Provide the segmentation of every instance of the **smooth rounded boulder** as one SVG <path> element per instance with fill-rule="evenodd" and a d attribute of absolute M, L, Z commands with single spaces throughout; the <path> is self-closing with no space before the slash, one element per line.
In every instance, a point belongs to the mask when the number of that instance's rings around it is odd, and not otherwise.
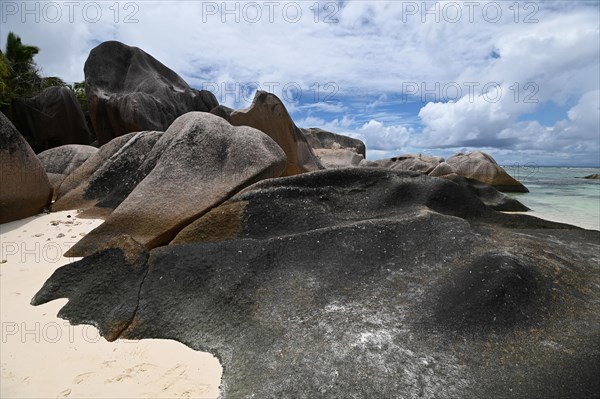
<path fill-rule="evenodd" d="M 51 200 L 52 190 L 47 176 L 41 163 L 28 143 L 4 114 L 0 113 L 0 223 L 5 223 L 41 213 Z"/>
<path fill-rule="evenodd" d="M 85 82 L 90 118 L 100 146 L 114 138 L 130 132 L 146 131 L 165 131 L 178 116 L 191 111 L 201 111 L 208 112 L 218 105 L 216 98 L 210 91 L 192 89 L 180 76 L 147 53 L 136 47 L 131 47 L 116 41 L 106 41 L 92 49 L 84 66 Z"/>
<path fill-rule="evenodd" d="M 54 204 L 53 210 L 84 209 L 77 216 L 81 218 L 96 218 L 105 219 L 131 192 L 146 176 L 153 168 L 160 154 L 155 152 L 153 157 L 149 157 L 155 144 L 162 135 L 162 132 L 149 131 L 145 132 L 132 133 L 130 138 L 107 158 L 101 156 L 97 161 L 103 162 L 92 170 L 89 166 L 85 169 L 93 171 L 74 189 L 70 191 Z M 120 139 L 130 135 L 125 135 L 113 140 L 101 148 L 103 148 Z"/>
<path fill-rule="evenodd" d="M 85 184 L 89 179 L 102 165 L 122 148 L 130 139 L 134 137 L 137 133 L 130 133 L 114 139 L 102 146 L 82 164 L 65 178 L 59 187 L 58 191 L 55 196 L 57 197 L 56 201 L 52 206 L 53 211 L 76 209 L 85 208 L 89 206 L 90 201 L 83 198 L 82 194 L 71 194 L 69 198 L 65 198 L 69 192 Z"/>
<path fill-rule="evenodd" d="M 301 130 L 315 154 L 319 159 L 325 168 L 333 168 L 356 167 L 365 158 L 366 150 L 365 144 L 361 141 L 350 137 L 330 132 L 324 130 L 319 128 L 302 128 Z"/>
<path fill-rule="evenodd" d="M 364 158 L 366 155 L 366 146 L 361 140 L 343 135 L 331 132 L 318 128 L 303 128 L 301 130 L 305 136 L 308 142 L 313 149 L 334 149 L 341 148 L 353 151 Z"/>
<path fill-rule="evenodd" d="M 414 171 L 427 174 L 435 169 L 438 165 L 444 161 L 442 157 L 417 154 L 405 154 L 396 157 L 372 161 L 367 161 L 361 162 L 360 166 L 369 167 L 377 167 L 400 171 Z"/>
<path fill-rule="evenodd" d="M 469 153 L 459 153 L 447 159 L 446 163 L 452 167 L 456 174 L 465 177 L 477 180 L 493 186 L 500 191 L 513 192 L 529 192 L 529 190 L 521 183 L 512 177 L 501 167 L 497 163 L 491 156 L 480 151 L 474 151 Z"/>
<path fill-rule="evenodd" d="M 493 209 L 498 211 L 523 212 L 530 210 L 529 208 L 517 200 L 499 191 L 492 186 L 473 179 L 466 178 L 455 174 L 450 174 L 442 177 L 468 189 L 478 196 L 482 202 Z"/>
<path fill-rule="evenodd" d="M 597 252 L 600 233 L 520 215 L 504 214 L 486 207 L 472 191 L 455 183 L 414 172 L 399 172 L 378 168 L 350 168 L 320 171 L 258 182 L 202 216 L 187 237 L 197 239 L 152 249 L 148 255 L 134 241 L 127 249 L 111 248 L 57 270 L 31 301 L 35 306 L 59 298 L 70 298 L 58 315 L 75 323 L 93 323 L 107 339 L 173 338 L 194 349 L 212 352 L 223 364 L 220 398 L 436 398 L 440 399 L 595 398 L 600 388 L 600 324 Z"/>
<path fill-rule="evenodd" d="M 74 144 L 80 144 L 85 145 L 90 144 L 93 139 L 87 124 L 83 111 L 72 90 L 68 87 L 57 86 L 48 88 L 31 98 L 16 98 L 13 102 L 16 124 L 20 132 L 28 139 L 36 153 L 63 145 Z"/>
<path fill-rule="evenodd" d="M 48 176 L 50 183 L 52 186 L 54 195 L 58 194 L 58 189 L 63 180 L 83 163 L 92 155 L 99 151 L 95 147 L 86 145 L 70 144 L 46 150 L 39 154 L 38 157 Z"/>
<path fill-rule="evenodd" d="M 316 156 L 300 129 L 295 125 L 284 105 L 278 97 L 273 94 L 258 90 L 250 107 L 245 109 L 233 111 L 230 115 L 230 123 L 235 126 L 249 126 L 257 129 L 269 135 L 284 151 L 287 157 L 287 163 L 283 175 L 288 176 L 323 169 L 323 165 Z"/>
<path fill-rule="evenodd" d="M 67 252 L 66 256 L 87 256 L 99 250 L 108 242 L 121 235 L 129 235 L 134 240 L 150 248 L 166 244 L 185 226 L 248 185 L 261 180 L 280 176 L 285 167 L 286 159 L 284 152 L 273 140 L 263 133 L 250 127 L 234 127 L 222 118 L 209 113 L 192 112 L 179 117 L 160 138 L 148 156 L 150 158 L 160 155 L 154 167 L 119 206 L 110 214 L 104 223 L 87 235 Z"/>

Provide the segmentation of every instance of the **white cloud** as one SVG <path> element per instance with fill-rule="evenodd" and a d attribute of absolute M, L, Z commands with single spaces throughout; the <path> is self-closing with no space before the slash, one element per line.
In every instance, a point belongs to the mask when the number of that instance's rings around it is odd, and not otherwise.
<path fill-rule="evenodd" d="M 102 3 L 102 18 L 96 23 L 87 22 L 79 9 L 71 23 L 65 15 L 56 23 L 22 21 L 22 13 L 4 16 L 0 41 L 4 46 L 5 34 L 12 29 L 28 43 L 40 46 L 41 52 L 36 59 L 47 75 L 58 75 L 69 81 L 83 80 L 83 64 L 91 48 L 101 41 L 118 40 L 144 49 L 197 87 L 205 83 L 216 83 L 222 93 L 216 93 L 221 102 L 236 108 L 248 106 L 248 99 L 226 96 L 221 89 L 223 84 L 257 83 L 264 89 L 267 84 L 298 84 L 306 95 L 332 81 L 338 90 L 334 99 L 285 103 L 297 118 L 322 118 L 322 113 L 340 113 L 330 121 L 323 121 L 323 127 L 329 130 L 364 136 L 369 146 L 386 151 L 412 147 L 435 149 L 456 148 L 472 145 L 509 151 L 557 151 L 562 148 L 598 148 L 594 93 L 600 86 L 600 20 L 597 2 L 489 2 L 501 5 L 503 14 L 497 22 L 490 22 L 493 9 L 483 12 L 488 2 L 478 2 L 471 22 L 466 2 L 425 2 L 430 12 L 423 22 L 424 2 L 372 1 L 345 1 L 342 7 L 332 2 L 320 2 L 319 21 L 315 22 L 314 2 L 293 2 L 302 6 L 302 15 L 293 23 L 293 8 L 285 15 L 286 2 L 279 2 L 270 21 L 268 8 L 260 1 L 261 19 L 253 24 L 251 2 L 151 1 L 137 2 L 136 23 L 124 23 L 124 18 L 132 9 L 125 9 L 127 2 L 116 3 L 119 10 L 118 22 L 114 23 L 115 2 Z M 478 83 L 475 99 L 463 98 L 451 103 L 436 97 L 419 111 L 423 132 L 413 128 L 416 115 L 406 116 L 402 108 L 384 107 L 409 84 L 424 85 L 428 88 L 456 83 L 464 89 L 469 82 Z M 536 120 L 523 122 L 523 115 L 534 114 L 548 101 L 560 105 L 578 103 L 563 120 L 550 127 Z M 501 83 L 503 97 L 497 102 L 486 101 L 480 95 L 481 86 L 491 82 Z M 235 22 L 236 12 L 224 15 L 207 13 L 207 6 L 227 7 L 231 10 L 237 3 L 240 20 Z M 456 22 L 449 21 L 448 7 L 451 3 L 459 5 L 462 15 Z M 523 23 L 530 13 L 537 23 Z M 418 8 L 416 15 L 408 12 L 411 5 Z M 339 23 L 323 22 L 328 15 Z M 526 95 L 539 103 L 525 103 Z M 519 16 L 514 15 L 514 4 L 518 4 Z"/>
<path fill-rule="evenodd" d="M 370 149 L 377 150 L 394 150 L 401 151 L 408 143 L 411 133 L 413 133 L 411 129 L 401 125 L 396 125 L 386 126 L 381 122 L 374 120 L 370 120 L 354 132 L 359 135 Z"/>

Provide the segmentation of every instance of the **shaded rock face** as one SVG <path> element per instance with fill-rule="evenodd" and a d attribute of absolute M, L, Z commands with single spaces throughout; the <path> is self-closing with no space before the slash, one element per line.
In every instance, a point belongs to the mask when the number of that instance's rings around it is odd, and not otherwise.
<path fill-rule="evenodd" d="M 498 211 L 505 211 L 522 212 L 527 211 L 530 209 L 517 200 L 510 197 L 500 192 L 492 186 L 481 182 L 475 179 L 471 179 L 456 175 L 446 175 L 442 178 L 452 181 L 457 184 L 465 187 L 472 191 L 486 205 Z"/>
<path fill-rule="evenodd" d="M 366 156 L 366 148 L 364 143 L 360 140 L 346 136 L 326 131 L 319 128 L 307 128 L 305 129 L 301 129 L 305 136 L 310 146 L 314 149 L 336 149 L 341 148 L 351 150 L 365 158 Z"/>
<path fill-rule="evenodd" d="M 283 171 L 286 159 L 282 150 L 273 140 L 258 130 L 247 127 L 234 127 L 221 118 L 209 113 L 193 112 L 180 116 L 158 140 L 132 179 L 126 197 L 112 190 L 103 200 L 107 203 L 96 206 L 116 206 L 115 199 L 122 200 L 102 225 L 92 231 L 67 252 L 67 256 L 85 256 L 100 250 L 104 244 L 121 235 L 129 235 L 136 241 L 150 248 L 166 244 L 184 227 L 192 221 L 245 187 L 260 180 L 279 176 Z M 106 194 L 103 183 L 94 187 L 93 182 L 85 190 L 84 195 Z M 108 181 L 108 186 L 114 187 L 114 175 L 120 175 L 119 168 L 114 168 L 107 179 L 104 174 L 101 179 Z M 112 165 L 105 166 L 110 169 Z"/>
<path fill-rule="evenodd" d="M 415 171 L 427 174 L 434 170 L 444 160 L 442 157 L 422 155 L 423 154 L 405 154 L 400 156 L 387 159 L 372 161 L 365 161 L 360 164 L 360 166 L 369 167 L 378 167 L 401 171 Z"/>
<path fill-rule="evenodd" d="M 301 129 L 313 151 L 325 168 L 335 168 L 354 167 L 358 166 L 365 156 L 366 149 L 364 143 L 357 139 L 333 133 L 317 128 L 310 128 L 308 129 Z"/>
<path fill-rule="evenodd" d="M 336 168 L 357 167 L 364 159 L 362 156 L 351 150 L 344 149 L 340 148 L 341 149 L 317 149 L 313 150 L 315 154 L 319 159 L 322 165 L 327 169 Z"/>
<path fill-rule="evenodd" d="M 84 67 L 86 90 L 91 121 L 100 145 L 105 144 L 113 138 L 127 133 L 147 130 L 164 131 L 178 116 L 191 111 L 209 111 L 218 105 L 215 95 L 207 91 L 200 91 L 190 88 L 186 82 L 173 71 L 139 48 L 131 47 L 116 41 L 107 41 L 92 49 Z"/>
<path fill-rule="evenodd" d="M 66 87 L 49 87 L 34 97 L 30 98 L 18 98 L 13 101 L 13 108 L 19 129 L 28 139 L 36 153 L 59 146 L 71 144 L 90 144 L 92 137 L 88 128 L 83 111 L 72 90 Z"/>
<path fill-rule="evenodd" d="M 478 180 L 484 183 L 489 184 L 501 191 L 514 192 L 528 192 L 529 190 L 522 184 L 510 176 L 504 169 L 499 166 L 493 158 L 489 155 L 479 151 L 474 151 L 469 153 L 459 153 L 447 159 L 446 163 L 453 168 L 456 174 L 466 177 Z"/>
<path fill-rule="evenodd" d="M 89 183 L 89 181 L 96 172 L 131 139 L 138 133 L 130 133 L 114 139 L 101 147 L 82 164 L 64 179 L 58 190 L 56 202 L 52 206 L 52 210 L 57 211 L 75 209 L 84 209 L 93 206 L 95 202 L 91 199 L 86 199 L 82 196 Z"/>
<path fill-rule="evenodd" d="M 450 175 L 455 175 L 457 174 L 457 170 L 446 162 L 441 162 L 427 175 L 435 177 L 440 177 Z"/>
<path fill-rule="evenodd" d="M 262 91 L 257 91 L 252 104 L 249 108 L 235 111 L 230 115 L 230 123 L 235 126 L 249 126 L 257 129 L 269 135 L 284 151 L 287 157 L 287 163 L 283 176 L 288 176 L 323 169 L 323 167 L 305 138 L 302 132 L 294 123 L 281 100 L 273 94 Z"/>
<path fill-rule="evenodd" d="M 487 215 L 491 217 L 494 213 L 473 195 L 450 182 L 426 177 L 414 172 L 396 173 L 378 169 L 361 169 L 339 170 L 335 173 L 322 171 L 283 179 L 273 179 L 257 183 L 236 195 L 229 201 L 188 226 L 176 237 L 173 243 L 206 242 L 201 239 L 196 241 L 194 230 L 201 237 L 210 231 L 218 231 L 222 235 L 224 229 L 218 230 L 219 225 L 223 225 L 223 220 L 235 221 L 239 227 L 235 235 L 226 238 L 262 238 L 283 236 L 302 233 L 306 231 L 331 227 L 340 224 L 350 224 L 372 219 L 405 217 L 409 214 L 434 209 L 440 212 L 462 217 Z M 221 241 L 210 237 L 205 241 Z"/>
<path fill-rule="evenodd" d="M 57 270 L 31 301 L 37 305 L 63 296 L 70 299 L 59 315 L 76 323 L 94 322 L 107 338 L 169 338 L 217 355 L 224 367 L 221 394 L 223 398 L 320 398 L 376 397 L 485 398 L 594 398 L 600 387 L 597 376 L 600 371 L 599 324 L 600 287 L 598 283 L 597 262 L 600 234 L 519 215 L 504 215 L 484 206 L 470 190 L 451 182 L 407 172 L 358 168 L 322 171 L 256 183 L 199 219 L 228 220 L 227 233 L 212 242 L 172 245 L 150 250 L 147 261 L 128 268 L 125 253 L 114 247 Z"/>
<path fill-rule="evenodd" d="M 85 210 L 77 217 L 88 218 L 107 218 L 118 205 L 123 202 L 126 198 L 154 167 L 160 154 L 151 151 L 163 132 L 136 132 L 132 137 L 107 159 L 75 189 L 69 192 L 57 202 L 53 208 L 63 210 L 76 208 Z"/>
<path fill-rule="evenodd" d="M 50 203 L 52 190 L 44 168 L 28 143 L 4 114 L 0 113 L 0 224 L 38 214 Z"/>
<path fill-rule="evenodd" d="M 218 116 L 223 118 L 224 119 L 229 122 L 231 122 L 230 116 L 231 114 L 234 110 L 231 108 L 227 107 L 223 105 L 219 105 L 211 109 L 210 113 Z"/>
<path fill-rule="evenodd" d="M 99 150 L 93 146 L 72 144 L 49 149 L 37 155 L 48 176 L 50 183 L 52 186 L 54 195 L 57 195 L 58 189 L 65 178 L 80 166 L 92 155 Z"/>

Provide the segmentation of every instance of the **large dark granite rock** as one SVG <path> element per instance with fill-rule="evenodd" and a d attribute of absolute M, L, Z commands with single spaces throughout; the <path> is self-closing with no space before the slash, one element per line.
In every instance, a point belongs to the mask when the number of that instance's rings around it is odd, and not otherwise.
<path fill-rule="evenodd" d="M 128 267 L 123 253 L 112 248 L 57 270 L 33 299 L 35 305 L 65 296 L 70 300 L 59 314 L 75 323 L 94 323 L 108 339 L 123 338 L 173 338 L 195 349 L 213 352 L 224 366 L 221 394 L 222 398 L 369 398 L 373 397 L 432 398 L 595 398 L 599 392 L 600 352 L 600 287 L 597 261 L 600 232 L 587 231 L 526 216 L 501 214 L 483 205 L 471 190 L 452 182 L 412 173 L 359 168 L 323 171 L 259 182 L 200 218 L 189 235 L 196 243 L 164 246 L 150 251 L 145 266 Z M 218 237 L 205 233 L 219 222 L 226 233 Z"/>
<path fill-rule="evenodd" d="M 223 105 L 219 105 L 210 110 L 210 114 L 211 113 L 218 116 L 223 118 L 224 119 L 229 122 L 231 122 L 230 114 L 234 111 L 233 109 Z"/>
<path fill-rule="evenodd" d="M 453 174 L 443 176 L 443 178 L 451 181 L 467 188 L 477 195 L 482 202 L 493 209 L 499 211 L 524 212 L 530 209 L 517 200 L 499 191 L 491 185 L 483 183 L 477 180 L 467 178 Z"/>
<path fill-rule="evenodd" d="M 31 98 L 16 98 L 13 102 L 13 108 L 18 128 L 27 139 L 36 153 L 59 146 L 71 144 L 90 144 L 93 139 L 87 125 L 83 111 L 72 90 L 66 87 L 50 87 Z"/>
<path fill-rule="evenodd" d="M 51 202 L 52 190 L 47 176 L 40 161 L 37 157 L 28 143 L 4 114 L 0 112 L 0 224 L 20 219 L 40 213 Z"/>
<path fill-rule="evenodd" d="M 210 113 L 190 112 L 178 118 L 158 140 L 133 177 L 125 177 L 127 188 L 126 193 L 114 192 L 114 187 L 119 185 L 122 168 L 109 164 L 105 164 L 111 173 L 100 175 L 100 184 L 87 186 L 84 196 L 93 197 L 102 196 L 105 203 L 98 203 L 96 207 L 110 208 L 118 204 L 103 224 L 93 230 L 67 252 L 67 256 L 87 256 L 101 249 L 105 243 L 125 234 L 149 248 L 167 244 L 183 228 L 198 217 L 244 188 L 260 180 L 280 176 L 285 166 L 285 154 L 275 142 L 262 132 L 249 127 L 234 127 L 223 119 Z M 130 157 L 125 154 L 123 161 L 128 162 Z M 126 144 L 119 152 L 125 151 Z"/>
<path fill-rule="evenodd" d="M 302 128 L 301 130 L 310 146 L 325 168 L 335 168 L 354 167 L 358 166 L 365 157 L 366 148 L 364 143 L 360 140 L 330 132 L 317 128 Z"/>
<path fill-rule="evenodd" d="M 314 149 L 336 149 L 340 148 L 352 150 L 356 153 L 363 156 L 363 158 L 366 157 L 366 149 L 365 145 L 361 140 L 323 130 L 319 128 L 303 128 L 302 130 L 310 146 Z"/>
<path fill-rule="evenodd" d="M 249 126 L 257 129 L 265 133 L 274 140 L 285 152 L 287 159 L 286 167 L 283 176 L 288 176 L 323 169 L 322 165 L 305 138 L 302 132 L 295 124 L 281 100 L 273 94 L 258 90 L 250 107 L 232 112 L 229 119 L 231 124 L 237 126 Z"/>
<path fill-rule="evenodd" d="M 94 147 L 86 145 L 70 144 L 46 150 L 39 154 L 38 157 L 47 174 L 54 193 L 56 196 L 60 186 L 64 179 L 84 163 L 87 159 L 99 150 Z"/>
<path fill-rule="evenodd" d="M 84 209 L 77 216 L 81 218 L 99 218 L 106 219 L 115 208 L 122 203 L 133 190 L 146 176 L 154 167 L 160 156 L 160 152 L 152 152 L 153 147 L 162 135 L 162 132 L 149 131 L 136 133 L 115 152 L 93 171 L 77 188 L 70 191 L 54 204 L 53 210 Z"/>
<path fill-rule="evenodd" d="M 360 166 L 367 167 L 377 167 L 400 171 L 415 171 L 427 174 L 433 171 L 444 160 L 442 157 L 417 154 L 405 154 L 396 157 L 372 161 L 366 161 L 361 162 Z"/>
<path fill-rule="evenodd" d="M 452 172 L 458 175 L 477 180 L 493 186 L 500 191 L 513 192 L 528 192 L 529 190 L 521 183 L 512 177 L 501 167 L 496 162 L 491 156 L 480 151 L 473 151 L 469 153 L 459 153 L 451 157 L 446 160 L 446 164 L 452 168 Z M 433 170 L 432 172 L 434 176 L 441 176 L 440 172 Z M 449 169 L 446 165 L 444 169 Z"/>
<path fill-rule="evenodd" d="M 219 104 L 212 93 L 204 90 L 200 91 L 190 88 L 186 82 L 173 71 L 139 48 L 131 47 L 117 41 L 107 41 L 92 49 L 84 67 L 86 90 L 91 121 L 100 145 L 105 144 L 113 138 L 127 133 L 148 130 L 165 131 L 176 118 L 185 113 L 192 111 L 209 111 Z"/>
<path fill-rule="evenodd" d="M 56 195 L 57 199 L 52 206 L 52 210 L 56 211 L 76 209 L 86 209 L 95 205 L 96 201 L 94 198 L 85 198 L 84 194 L 86 190 L 97 171 L 101 169 L 106 162 L 118 153 L 120 149 L 128 143 L 132 139 L 139 133 L 130 133 L 114 139 L 102 146 L 82 164 L 65 178 L 59 187 Z"/>

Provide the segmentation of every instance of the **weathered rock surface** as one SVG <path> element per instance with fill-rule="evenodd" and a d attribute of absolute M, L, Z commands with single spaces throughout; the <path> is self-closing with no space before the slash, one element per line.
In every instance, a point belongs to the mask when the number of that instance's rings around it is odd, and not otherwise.
<path fill-rule="evenodd" d="M 83 218 L 101 218 L 106 219 L 118 205 L 122 203 L 133 190 L 146 176 L 154 167 L 161 154 L 152 150 L 155 144 L 164 133 L 149 131 L 136 133 L 112 155 L 107 159 L 79 186 L 65 195 L 56 208 L 72 207 L 77 204 L 76 209 L 85 209 L 77 216 Z"/>
<path fill-rule="evenodd" d="M 501 168 L 491 156 L 480 151 L 475 151 L 468 153 L 459 153 L 447 159 L 446 163 L 452 167 L 456 174 L 466 177 L 478 180 L 484 183 L 492 185 L 500 191 L 515 192 L 528 192 L 529 190 L 522 184 L 511 176 L 502 168 Z"/>
<path fill-rule="evenodd" d="M 315 154 L 319 159 L 322 165 L 327 169 L 336 168 L 357 167 L 365 159 L 360 155 L 351 150 L 343 149 L 317 149 L 313 150 Z"/>
<path fill-rule="evenodd" d="M 139 48 L 131 47 L 117 41 L 109 41 L 100 44 L 91 51 L 84 67 L 86 90 L 91 121 L 100 145 L 105 144 L 113 138 L 127 133 L 147 130 L 164 131 L 178 116 L 191 111 L 209 111 L 218 105 L 215 95 L 207 91 L 200 91 L 190 88 L 186 82 L 173 71 Z"/>
<path fill-rule="evenodd" d="M 319 159 L 325 168 L 335 168 L 354 167 L 358 166 L 365 156 L 366 149 L 364 143 L 357 139 L 333 133 L 317 128 L 302 128 L 301 130 L 315 154 Z"/>
<path fill-rule="evenodd" d="M 442 157 L 422 155 L 423 154 L 405 154 L 400 156 L 386 159 L 371 161 L 365 161 L 361 162 L 360 166 L 369 167 L 377 167 L 400 171 L 415 171 L 427 174 L 434 170 L 438 165 L 444 161 Z"/>
<path fill-rule="evenodd" d="M 75 209 L 85 209 L 94 206 L 96 200 L 83 197 L 90 180 L 95 173 L 132 138 L 138 133 L 130 133 L 114 139 L 101 147 L 82 164 L 64 179 L 58 190 L 56 202 L 52 206 L 52 211 L 57 211 Z"/>
<path fill-rule="evenodd" d="M 159 139 L 140 168 L 144 174 L 144 178 L 136 183 L 135 187 L 107 218 L 105 222 L 87 235 L 67 252 L 67 256 L 86 256 L 100 250 L 104 244 L 122 235 L 129 235 L 136 241 L 150 248 L 166 244 L 184 227 L 195 219 L 248 185 L 263 179 L 281 176 L 285 165 L 285 155 L 279 146 L 264 133 L 249 127 L 234 127 L 221 118 L 209 113 L 192 112 L 179 117 Z M 108 205 L 112 205 L 113 197 L 109 197 Z"/>
<path fill-rule="evenodd" d="M 586 179 L 600 179 L 600 174 L 593 174 L 589 175 L 584 177 Z"/>
<path fill-rule="evenodd" d="M 80 166 L 92 155 L 96 153 L 98 149 L 94 147 L 86 145 L 70 144 L 57 147 L 41 152 L 38 156 L 42 165 L 48 176 L 54 195 L 57 195 L 58 189 L 65 178 Z"/>
<path fill-rule="evenodd" d="M 495 210 L 502 211 L 523 212 L 530 209 L 517 200 L 502 193 L 490 185 L 486 184 L 474 179 L 471 179 L 456 175 L 446 175 L 443 178 L 465 187 L 472 191 L 485 204 Z"/>
<path fill-rule="evenodd" d="M 210 113 L 221 117 L 226 120 L 226 121 L 231 122 L 230 116 L 231 114 L 234 110 L 233 109 L 223 105 L 219 105 L 211 109 Z"/>
<path fill-rule="evenodd" d="M 457 170 L 446 162 L 441 162 L 427 175 L 434 177 L 441 177 L 451 175 L 457 175 Z"/>
<path fill-rule="evenodd" d="M 202 228 L 202 243 L 164 246 L 150 251 L 147 261 L 132 264 L 119 249 L 109 249 L 57 270 L 31 302 L 37 305 L 63 296 L 70 299 L 59 315 L 76 323 L 95 323 L 106 338 L 169 338 L 217 355 L 223 365 L 222 398 L 317 398 L 416 397 L 443 398 L 594 398 L 599 390 L 600 288 L 598 270 L 599 232 L 587 231 L 520 215 L 506 215 L 489 209 L 465 186 L 415 173 L 356 168 L 324 171 L 259 182 L 200 218 L 207 228 L 226 221 L 226 232 L 215 239 Z"/>
<path fill-rule="evenodd" d="M 323 167 L 305 138 L 302 132 L 294 123 L 281 100 L 273 94 L 262 91 L 257 91 L 250 108 L 234 111 L 230 116 L 231 124 L 237 126 L 249 126 L 257 129 L 269 135 L 284 151 L 287 157 L 287 163 L 283 176 L 288 176 L 323 169 Z"/>
<path fill-rule="evenodd" d="M 323 130 L 319 128 L 303 128 L 301 130 L 305 136 L 310 146 L 314 149 L 339 149 L 339 148 L 351 150 L 365 158 L 366 156 L 366 149 L 365 145 L 361 140 Z"/>
<path fill-rule="evenodd" d="M 0 113 L 0 224 L 38 214 L 50 203 L 52 191 L 48 178 L 39 160 L 28 143 L 4 114 Z"/>
<path fill-rule="evenodd" d="M 50 87 L 31 98 L 16 98 L 13 102 L 13 107 L 19 130 L 28 139 L 36 153 L 59 146 L 71 144 L 89 144 L 92 140 L 92 136 L 88 128 L 83 111 L 72 90 L 66 87 Z"/>

